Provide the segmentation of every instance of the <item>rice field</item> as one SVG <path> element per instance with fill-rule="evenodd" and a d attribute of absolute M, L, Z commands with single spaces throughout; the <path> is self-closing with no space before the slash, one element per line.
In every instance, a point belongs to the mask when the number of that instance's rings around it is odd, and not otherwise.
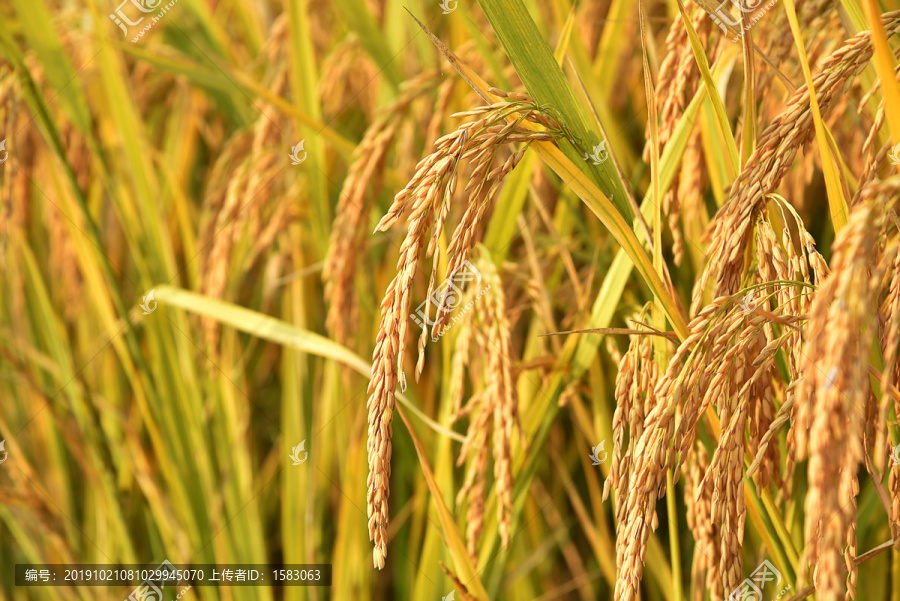
<path fill-rule="evenodd" d="M 900 599 L 900 35 L 900 1 L 872 0 L 581 0 L 124 0 L 7 0 L 0 13 L 0 600 L 252 601 L 403 600 L 830 601 Z M 113 570 L 129 566 L 260 568 L 265 580 L 242 586 L 192 576 L 163 584 L 148 575 L 68 586 L 66 572 L 98 563 Z M 310 566 L 328 576 L 316 586 L 294 586 Z"/>

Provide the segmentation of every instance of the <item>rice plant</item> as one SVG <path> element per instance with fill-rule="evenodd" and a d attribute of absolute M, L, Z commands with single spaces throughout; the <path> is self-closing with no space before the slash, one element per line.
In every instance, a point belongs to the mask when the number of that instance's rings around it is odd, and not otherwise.
<path fill-rule="evenodd" d="M 124 599 L 281 600 L 650 600 L 656 601 L 900 599 L 900 87 L 900 3 L 895 0 L 646 1 L 600 0 L 285 0 L 133 0 L 120 3 L 9 0 L 0 14 L 0 601 Z M 26 566 L 274 566 L 254 587 L 191 578 L 164 583 L 141 577 L 68 586 L 64 571 L 24 578 Z M 329 583 L 293 587 L 277 569 L 328 565 Z"/>

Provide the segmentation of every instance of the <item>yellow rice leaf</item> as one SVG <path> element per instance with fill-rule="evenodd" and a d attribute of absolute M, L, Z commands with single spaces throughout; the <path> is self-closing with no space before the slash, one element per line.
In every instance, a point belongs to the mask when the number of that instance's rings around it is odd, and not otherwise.
<path fill-rule="evenodd" d="M 793 0 L 785 0 L 785 6 L 788 18 L 798 51 L 810 97 L 810 102 L 825 179 L 833 225 L 836 232 L 843 228 L 847 224 L 848 216 L 848 208 L 846 198 L 846 184 L 843 180 L 842 175 L 835 157 L 837 150 L 832 144 L 821 116 L 806 52 L 796 13 L 795 5 Z"/>

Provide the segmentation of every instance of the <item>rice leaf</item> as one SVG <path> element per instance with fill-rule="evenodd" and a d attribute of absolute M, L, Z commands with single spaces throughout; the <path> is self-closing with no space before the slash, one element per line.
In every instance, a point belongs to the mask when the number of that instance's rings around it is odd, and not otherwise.
<path fill-rule="evenodd" d="M 577 165 L 579 171 L 592 179 L 605 193 L 613 198 L 613 205 L 629 224 L 635 215 L 626 201 L 624 184 L 611 164 L 604 162 L 596 167 L 584 159 L 584 153 L 589 151 L 600 142 L 599 136 L 588 127 L 589 120 L 577 100 L 551 50 L 545 41 L 521 0 L 479 0 L 481 5 L 530 95 L 540 104 L 552 107 L 576 137 L 576 147 L 564 139 L 559 142 L 563 153 L 572 165 Z"/>
<path fill-rule="evenodd" d="M 874 50 L 874 63 L 875 69 L 880 79 L 885 101 L 884 109 L 891 136 L 892 146 L 898 145 L 900 148 L 900 86 L 895 75 L 896 63 L 893 50 L 889 44 L 881 16 L 881 10 L 875 0 L 863 0 L 865 12 L 872 38 Z"/>
<path fill-rule="evenodd" d="M 443 494 L 437 486 L 433 473 L 428 463 L 423 449 L 403 410 L 398 407 L 398 412 L 407 428 L 409 434 L 412 439 L 423 473 L 432 497 L 438 509 L 441 524 L 454 564 L 459 576 L 470 593 L 480 600 L 487 601 L 489 598 L 478 574 L 470 562 L 463 538 L 460 534 L 453 517 L 443 499 Z"/>
<path fill-rule="evenodd" d="M 792 32 L 809 92 L 810 102 L 822 166 L 824 172 L 828 198 L 833 226 L 836 233 L 848 223 L 849 211 L 846 198 L 847 194 L 846 185 L 835 157 L 840 153 L 832 143 L 822 118 L 802 35 L 799 25 L 793 0 L 785 0 L 785 7 Z"/>
<path fill-rule="evenodd" d="M 731 182 L 738 176 L 740 163 L 738 151 L 723 102 L 710 72 L 708 61 L 701 43 L 681 0 L 677 0 L 682 19 L 689 37 L 691 48 L 702 77 L 707 86 L 707 91 L 715 113 L 717 121 L 718 131 L 722 144 L 727 152 L 727 160 L 725 164 L 728 168 L 729 178 Z"/>
<path fill-rule="evenodd" d="M 167 304 L 211 318 L 221 323 L 264 339 L 297 349 L 303 352 L 334 360 L 352 368 L 365 377 L 371 377 L 371 365 L 345 347 L 325 337 L 252 310 L 185 290 L 164 285 L 155 288 L 157 301 Z M 433 421 L 401 393 L 396 393 L 397 399 L 415 415 L 421 419 L 437 432 L 460 441 L 464 440 L 461 436 Z"/>

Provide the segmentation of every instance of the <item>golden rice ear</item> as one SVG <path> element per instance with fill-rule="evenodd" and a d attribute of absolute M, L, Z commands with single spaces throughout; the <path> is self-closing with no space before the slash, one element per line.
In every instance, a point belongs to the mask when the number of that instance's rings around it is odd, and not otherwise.
<path fill-rule="evenodd" d="M 474 307 L 485 329 L 485 338 L 490 342 L 482 347 L 487 356 L 487 388 L 489 395 L 484 401 L 490 406 L 493 416 L 493 452 L 495 485 L 498 499 L 498 519 L 501 541 L 504 549 L 508 549 L 511 534 L 512 516 L 513 471 L 511 449 L 513 429 L 518 419 L 518 400 L 513 373 L 514 355 L 510 340 L 511 334 L 502 282 L 488 252 L 483 249 L 476 264 L 483 275 L 482 286 L 482 297 L 476 300 Z"/>
<path fill-rule="evenodd" d="M 754 220 L 764 206 L 767 195 L 773 192 L 792 165 L 798 150 L 812 138 L 814 129 L 809 96 L 806 89 L 799 89 L 790 99 L 786 107 L 760 135 L 756 150 L 747 161 L 740 175 L 732 185 L 728 199 L 716 217 L 709 252 L 710 260 L 694 288 L 691 310 L 693 314 L 699 309 L 703 294 L 712 276 L 716 275 L 712 296 L 732 294 L 739 290 L 743 267 L 743 249 L 749 242 Z M 847 84 L 867 65 L 873 54 L 872 42 L 868 31 L 863 31 L 846 42 L 826 60 L 821 70 L 812 80 L 823 117 L 827 116 Z M 883 21 L 889 34 L 900 32 L 900 13 L 883 14 Z"/>
<path fill-rule="evenodd" d="M 614 486 L 618 495 L 626 495 L 632 482 L 634 458 L 634 448 L 643 431 L 645 416 L 658 404 L 655 392 L 658 376 L 658 365 L 653 359 L 653 349 L 651 337 L 635 334 L 629 336 L 628 349 L 619 362 L 615 385 L 616 408 L 613 417 L 613 439 L 612 460 L 608 477 L 604 485 L 603 494 L 604 500 L 608 495 L 610 486 Z M 647 322 L 650 310 L 650 305 L 646 304 L 632 321 Z M 617 516 L 619 520 L 623 519 L 624 502 L 617 503 Z M 624 442 L 627 433 L 627 444 Z"/>
<path fill-rule="evenodd" d="M 328 310 L 326 325 L 336 340 L 346 345 L 351 338 L 352 326 L 359 319 L 353 287 L 359 254 L 365 249 L 365 237 L 368 233 L 370 208 L 377 198 L 383 184 L 383 173 L 388 153 L 395 139 L 403 117 L 415 101 L 431 92 L 442 79 L 440 71 L 432 70 L 404 83 L 401 95 L 390 105 L 380 112 L 366 131 L 353 153 L 349 170 L 340 192 L 322 273 Z"/>
<path fill-rule="evenodd" d="M 412 286 L 421 252 L 435 250 L 449 215 L 461 161 L 467 160 L 474 170 L 464 190 L 468 198 L 463 215 L 455 229 L 448 248 L 447 280 L 436 285 L 437 262 L 436 258 L 425 301 L 415 310 L 416 320 L 424 329 L 431 325 L 431 340 L 441 338 L 448 327 L 450 309 L 462 299 L 462 292 L 454 283 L 458 278 L 470 276 L 469 254 L 478 240 L 479 225 L 505 177 L 515 167 L 530 142 L 553 140 L 553 133 L 520 127 L 522 120 L 535 120 L 554 125 L 527 96 L 510 94 L 509 99 L 469 111 L 460 115 L 477 118 L 435 142 L 436 150 L 419 163 L 416 174 L 398 194 L 377 229 L 387 227 L 408 210 L 409 218 L 407 232 L 400 248 L 397 273 L 389 285 L 381 304 L 381 320 L 373 356 L 373 375 L 368 392 L 368 451 L 369 455 L 368 508 L 370 537 L 375 543 L 375 567 L 382 567 L 386 552 L 391 442 L 391 423 L 396 388 L 405 389 L 406 381 L 402 366 L 413 301 Z M 501 539 L 508 546 L 511 503 L 511 469 L 508 462 L 508 437 L 495 442 L 507 449 L 495 463 L 501 493 Z M 524 143 L 522 148 L 514 150 L 499 168 L 493 166 L 508 145 Z M 422 360 L 426 339 L 422 336 L 418 346 L 417 379 L 423 367 Z M 502 416 L 512 415 L 513 408 L 504 400 Z M 508 370 L 503 385 L 512 390 Z M 502 417 L 502 430 L 508 430 L 508 418 Z M 519 114 L 518 121 L 506 121 L 511 114 Z M 501 390 L 499 395 L 504 398 L 511 394 Z"/>
<path fill-rule="evenodd" d="M 816 567 L 816 588 L 824 599 L 837 599 L 855 585 L 855 567 L 845 585 L 843 548 L 849 541 L 848 561 L 851 566 L 855 558 L 856 500 L 858 489 L 855 472 L 864 459 L 863 437 L 869 391 L 868 356 L 876 325 L 869 308 L 874 306 L 881 278 L 870 275 L 876 267 L 876 238 L 871 232 L 880 231 L 884 217 L 872 201 L 855 205 L 847 227 L 837 234 L 831 273 L 822 284 L 813 301 L 809 324 L 807 352 L 811 366 L 805 371 L 798 395 L 806 409 L 803 417 L 809 425 L 808 433 L 802 426 L 798 434 L 798 450 L 803 457 L 806 440 L 809 446 L 809 491 L 806 498 L 806 536 L 811 540 L 802 565 L 810 563 Z"/>

